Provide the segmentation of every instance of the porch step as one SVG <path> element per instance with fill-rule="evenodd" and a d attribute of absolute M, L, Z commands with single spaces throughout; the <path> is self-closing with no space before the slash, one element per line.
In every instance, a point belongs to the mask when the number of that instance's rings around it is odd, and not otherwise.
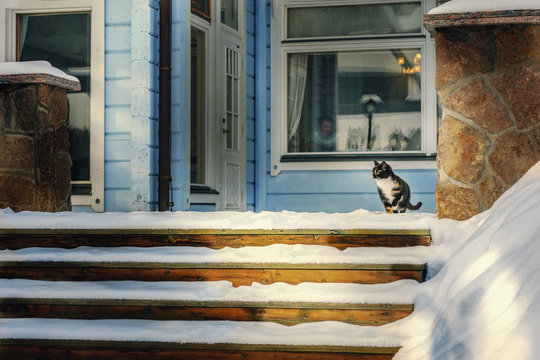
<path fill-rule="evenodd" d="M 399 341 L 386 336 L 383 325 L 405 317 L 413 312 L 414 285 L 424 280 L 426 267 L 422 260 L 431 241 L 428 230 L 171 230 L 79 230 L 0 230 L 0 286 L 6 290 L 0 296 L 0 353 L 4 359 L 94 359 L 113 358 L 132 359 L 145 358 L 168 359 L 391 359 L 399 349 Z M 380 263 L 388 253 L 390 262 Z M 386 254 L 377 259 L 377 251 Z"/>
<path fill-rule="evenodd" d="M 81 246 L 104 247 L 132 246 L 139 247 L 176 246 L 186 246 L 205 247 L 213 249 L 220 249 L 225 247 L 238 248 L 249 246 L 267 246 L 275 244 L 293 245 L 294 244 L 331 246 L 341 250 L 351 247 L 396 247 L 429 246 L 431 239 L 429 230 L 277 230 L 189 230 L 167 229 L 150 230 L 128 229 L 87 230 L 77 229 L 2 229 L 0 233 L 0 250 L 9 249 L 18 249 L 30 247 L 44 247 L 75 248 Z"/>
<path fill-rule="evenodd" d="M 272 359 L 291 360 L 391 360 L 400 348 L 398 347 L 329 346 L 260 345 L 225 343 L 209 344 L 195 343 L 153 342 L 139 341 L 135 342 L 119 341 L 50 340 L 22 340 L 14 339 L 4 340 L 0 339 L 0 354 L 18 354 L 14 357 L 9 356 L 4 359 L 32 360 L 39 359 L 53 359 L 57 360 L 66 359 L 89 360 L 114 359 L 181 359 L 185 360 L 196 359 L 215 359 L 226 360 L 241 359 L 268 360 Z"/>
<path fill-rule="evenodd" d="M 53 282 L 16 279 L 12 280 L 0 279 L 0 288 L 4 289 L 0 295 L 0 318 L 29 318 L 102 319 L 193 320 L 261 321 L 290 325 L 319 321 L 339 321 L 356 325 L 371 326 L 382 325 L 405 317 L 414 310 L 410 302 L 414 281 L 403 281 L 392 284 L 370 285 L 334 284 L 305 284 L 301 286 L 282 284 L 236 288 L 225 282 L 203 282 L 197 283 L 175 282 L 139 282 L 135 281 L 97 282 Z M 392 302 L 388 302 L 386 293 L 390 291 L 403 291 L 409 295 L 394 296 Z"/>
<path fill-rule="evenodd" d="M 271 284 L 277 282 L 283 282 L 291 284 L 298 284 L 306 282 L 325 283 L 346 283 L 367 284 L 386 283 L 399 280 L 412 279 L 420 282 L 424 280 L 425 265 L 409 264 L 321 264 L 249 263 L 159 263 L 137 262 L 66 262 L 44 261 L 9 261 L 0 263 L 0 277 L 7 279 L 19 278 L 24 279 L 62 281 L 101 281 L 124 280 L 151 281 L 218 281 L 223 280 L 230 281 L 234 286 L 249 285 L 255 282 L 263 284 Z"/>

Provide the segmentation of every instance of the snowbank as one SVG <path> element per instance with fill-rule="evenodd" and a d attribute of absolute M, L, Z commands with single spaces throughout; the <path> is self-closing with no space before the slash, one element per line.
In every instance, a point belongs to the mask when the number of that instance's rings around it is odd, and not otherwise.
<path fill-rule="evenodd" d="M 440 261 L 445 263 L 438 274 L 422 285 L 415 303 L 415 312 L 395 327 L 398 332 L 405 330 L 415 335 L 407 339 L 395 359 L 501 359 L 540 359 L 540 345 L 538 338 L 540 327 L 540 163 L 538 163 L 519 181 L 498 200 L 491 209 L 465 222 L 459 223 L 442 223 L 438 225 L 441 245 L 437 250 L 442 255 Z"/>
<path fill-rule="evenodd" d="M 537 0 L 517 0 L 513 1 L 505 0 L 452 0 L 437 7 L 431 10 L 428 14 L 460 13 L 477 12 L 501 11 L 508 10 L 531 10 L 540 9 L 540 2 Z"/>
<path fill-rule="evenodd" d="M 28 61 L 26 62 L 0 62 L 0 75 L 10 75 L 33 74 L 45 74 L 55 76 L 79 83 L 79 80 L 77 78 L 73 77 L 54 67 L 47 61 Z"/>

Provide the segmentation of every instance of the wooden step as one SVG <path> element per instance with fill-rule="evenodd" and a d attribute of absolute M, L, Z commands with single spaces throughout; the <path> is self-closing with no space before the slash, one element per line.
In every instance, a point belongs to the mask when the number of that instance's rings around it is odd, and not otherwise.
<path fill-rule="evenodd" d="M 69 359 L 86 360 L 119 359 L 127 360 L 134 359 L 182 360 L 195 359 L 240 359 L 263 360 L 275 359 L 286 360 L 345 360 L 349 359 L 362 360 L 391 360 L 399 349 L 398 347 L 366 347 L 344 346 L 309 346 L 275 345 L 218 344 L 143 342 L 64 340 L 0 339 L 0 353 L 3 359 L 33 360 L 38 359 Z"/>
<path fill-rule="evenodd" d="M 422 283 L 425 276 L 426 265 L 404 264 L 288 264 L 244 263 L 170 263 L 124 262 L 120 263 L 86 262 L 54 262 L 10 261 L 0 263 L 0 277 L 8 279 L 18 278 L 24 279 L 60 281 L 99 281 L 122 280 L 153 281 L 217 281 L 224 280 L 232 282 L 233 286 L 250 285 L 255 282 L 266 284 L 281 282 L 292 284 L 299 284 L 305 282 L 328 283 L 350 283 L 365 284 L 386 283 L 406 279 L 412 279 Z"/>
<path fill-rule="evenodd" d="M 396 247 L 429 246 L 431 241 L 429 230 L 291 230 L 190 230 L 168 229 L 149 230 L 133 229 L 108 229 L 104 230 L 66 229 L 53 230 L 49 229 L 2 229 L 0 233 L 0 250 L 9 249 L 20 249 L 28 247 L 48 247 L 71 248 L 82 246 L 105 247 L 130 246 L 143 247 L 170 246 L 195 246 L 216 249 L 227 247 L 238 248 L 248 246 L 266 246 L 274 244 L 294 244 L 331 246 L 341 250 L 351 247 Z"/>
<path fill-rule="evenodd" d="M 201 301 L 114 299 L 86 299 L 0 298 L 0 318 L 26 318 L 30 317 L 47 318 L 86 319 L 136 319 L 159 320 L 218 320 L 241 321 L 267 321 L 279 323 L 285 325 L 296 325 L 301 323 L 321 321 L 339 321 L 356 325 L 371 326 L 381 325 L 404 318 L 413 311 L 413 304 L 355 304 L 300 302 L 265 302 L 243 301 Z"/>

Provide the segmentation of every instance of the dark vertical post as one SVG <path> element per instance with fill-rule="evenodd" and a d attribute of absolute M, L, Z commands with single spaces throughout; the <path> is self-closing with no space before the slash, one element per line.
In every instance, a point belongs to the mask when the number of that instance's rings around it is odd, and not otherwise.
<path fill-rule="evenodd" d="M 158 207 L 159 211 L 166 211 L 169 207 L 169 187 L 172 180 L 170 167 L 171 159 L 171 0 L 160 0 L 160 56 L 159 60 L 160 64 L 159 77 L 159 163 L 158 186 Z"/>

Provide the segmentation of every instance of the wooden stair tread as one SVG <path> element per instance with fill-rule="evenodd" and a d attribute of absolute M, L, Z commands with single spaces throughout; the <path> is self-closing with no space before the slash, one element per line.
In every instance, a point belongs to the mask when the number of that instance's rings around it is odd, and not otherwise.
<path fill-rule="evenodd" d="M 185 343 L 139 342 L 65 340 L 30 339 L 0 339 L 0 354 L 17 354 L 17 359 L 34 359 L 41 356 L 49 356 L 55 359 L 96 359 L 111 358 L 134 359 L 146 358 L 161 359 L 240 359 L 244 358 L 259 360 L 273 359 L 292 360 L 309 360 L 313 359 L 342 360 L 350 359 L 363 360 L 391 360 L 400 347 L 335 346 L 315 346 L 234 344 L 222 343 L 211 344 L 201 343 Z"/>
<path fill-rule="evenodd" d="M 198 246 L 219 249 L 226 247 L 238 248 L 248 246 L 266 246 L 274 244 L 295 244 L 332 246 L 342 250 L 349 247 L 393 247 L 430 246 L 431 239 L 429 230 L 279 230 L 191 230 L 165 229 L 157 230 L 123 229 L 90 230 L 78 229 L 5 229 L 0 231 L 0 249 L 19 249 L 27 247 L 49 247 L 72 248 L 80 246 L 108 247 L 127 246 L 147 247 L 166 246 Z"/>
<path fill-rule="evenodd" d="M 248 263 L 209 263 L 205 264 L 191 263 L 178 264 L 170 263 L 103 263 L 81 262 L 14 262 L 0 262 L 0 277 L 11 279 L 17 278 L 38 280 L 95 281 L 129 280 L 148 281 L 218 281 L 222 280 L 231 281 L 234 286 L 249 285 L 255 282 L 266 284 L 281 282 L 292 284 L 298 284 L 304 282 L 352 283 L 365 284 L 386 283 L 406 279 L 412 279 L 419 282 L 423 281 L 425 273 L 425 265 L 397 264 L 274 264 Z"/>
<path fill-rule="evenodd" d="M 320 321 L 339 321 L 355 325 L 372 326 L 383 325 L 404 318 L 413 312 L 413 304 L 360 304 L 320 303 L 233 301 L 199 301 L 111 299 L 15 298 L 1 298 L 0 303 L 0 317 L 9 318 L 35 317 L 44 318 L 93 319 L 138 319 L 161 320 L 191 320 L 268 321 L 286 325 L 296 325 L 302 323 Z"/>

